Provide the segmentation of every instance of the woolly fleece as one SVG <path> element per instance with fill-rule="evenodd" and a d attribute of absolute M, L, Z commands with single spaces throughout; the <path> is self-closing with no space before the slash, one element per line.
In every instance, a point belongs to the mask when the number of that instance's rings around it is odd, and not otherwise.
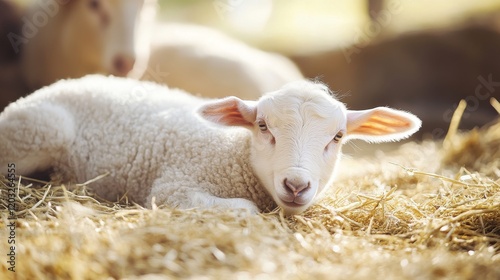
<path fill-rule="evenodd" d="M 181 91 L 152 83 L 112 77 L 94 75 L 75 80 L 62 80 L 10 105 L 0 116 L 0 161 L 3 167 L 8 162 L 15 162 L 20 173 L 53 166 L 56 172 L 62 174 L 66 182 L 84 182 L 109 171 L 110 175 L 91 185 L 97 195 L 108 200 L 116 201 L 126 194 L 131 201 L 151 207 L 152 196 L 156 196 L 156 204 L 166 204 L 172 207 L 191 208 L 196 206 L 196 199 L 200 192 L 209 192 L 217 201 L 218 197 L 235 198 L 234 204 L 243 205 L 248 209 L 257 210 L 247 199 L 253 201 L 259 209 L 274 208 L 274 202 L 255 177 L 249 162 L 249 146 L 251 142 L 251 132 L 242 128 L 225 128 L 212 125 L 198 117 L 194 111 L 205 101 Z M 15 141 L 16 151 L 7 145 Z M 23 127 L 30 127 L 30 130 L 18 130 Z"/>

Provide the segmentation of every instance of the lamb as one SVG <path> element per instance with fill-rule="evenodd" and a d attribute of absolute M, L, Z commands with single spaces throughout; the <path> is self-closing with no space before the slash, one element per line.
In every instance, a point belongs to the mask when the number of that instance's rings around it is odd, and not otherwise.
<path fill-rule="evenodd" d="M 221 99 L 203 99 L 178 90 L 148 82 L 142 82 L 131 79 L 93 75 L 78 79 L 60 81 L 10 105 L 0 115 L 0 165 L 5 175 L 9 163 L 14 163 L 17 175 L 24 175 L 51 167 L 69 182 L 83 182 L 109 171 L 109 175 L 91 185 L 98 196 L 114 201 L 126 194 L 130 200 L 148 207 L 161 204 L 182 209 L 215 207 L 223 209 L 242 208 L 254 213 L 279 206 L 289 215 L 300 213 L 312 204 L 316 196 L 332 183 L 335 167 L 340 160 L 342 143 L 357 138 L 372 142 L 395 141 L 408 137 L 419 129 L 421 122 L 417 117 L 409 113 L 383 107 L 360 111 L 347 110 L 345 105 L 335 99 L 326 86 L 318 82 L 302 80 L 290 83 L 276 91 L 267 93 L 257 101 L 248 101 L 233 97 Z"/>
<path fill-rule="evenodd" d="M 216 98 L 234 95 L 244 99 L 258 99 L 263 92 L 274 91 L 289 82 L 303 79 L 301 72 L 290 60 L 279 54 L 266 52 L 249 46 L 214 29 L 190 24 L 171 23 L 163 24 L 159 23 L 154 26 L 149 62 L 146 70 L 140 79 L 163 83 L 171 87 L 180 88 L 191 93 L 200 95 L 205 97 Z"/>
<path fill-rule="evenodd" d="M 6 43 L 2 54 L 7 54 L 11 62 L 0 61 L 0 87 L 2 91 L 0 98 L 0 111 L 4 109 L 9 103 L 43 86 L 48 85 L 60 79 L 81 77 L 87 74 L 96 73 L 112 74 L 122 76 L 142 71 L 149 57 L 149 35 L 156 8 L 156 0 L 42 0 L 32 1 L 27 8 L 9 0 L 0 0 L 0 6 L 5 9 L 6 18 L 1 20 L 5 25 L 2 31 Z"/>
<path fill-rule="evenodd" d="M 37 0 L 28 8 L 26 14 L 23 18 L 23 34 L 12 35 L 11 40 L 14 47 L 21 50 L 22 62 L 25 83 L 30 89 L 34 90 L 64 78 L 75 78 L 94 73 L 112 74 L 116 76 L 126 76 L 133 68 L 136 62 L 136 57 L 147 61 L 149 50 L 149 31 L 153 21 L 156 7 L 156 0 L 45 0 Z"/>

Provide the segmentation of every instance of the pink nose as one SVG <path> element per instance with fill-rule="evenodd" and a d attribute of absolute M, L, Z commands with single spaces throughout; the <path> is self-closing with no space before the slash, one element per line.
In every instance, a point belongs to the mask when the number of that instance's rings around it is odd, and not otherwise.
<path fill-rule="evenodd" d="M 299 180 L 290 180 L 286 179 L 284 180 L 284 184 L 286 187 L 286 191 L 291 194 L 295 197 L 301 196 L 306 190 L 310 188 L 310 182 L 302 182 Z"/>
<path fill-rule="evenodd" d="M 126 76 L 132 69 L 134 65 L 135 61 L 136 60 L 132 57 L 124 55 L 117 55 L 113 60 L 113 73 L 117 76 Z"/>

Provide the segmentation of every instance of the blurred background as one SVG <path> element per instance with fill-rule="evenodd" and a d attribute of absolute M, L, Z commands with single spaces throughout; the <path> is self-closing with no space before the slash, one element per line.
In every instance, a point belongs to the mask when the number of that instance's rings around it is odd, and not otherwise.
<path fill-rule="evenodd" d="M 358 32 L 364 32 L 371 40 L 381 37 L 395 36 L 408 32 L 447 27 L 480 22 L 495 28 L 500 29 L 500 0 L 442 0 L 438 1 L 426 0 L 352 0 L 348 1 L 336 0 L 312 0 L 308 1 L 292 0 L 159 0 L 160 9 L 159 20 L 167 21 L 193 22 L 218 28 L 254 45 L 269 50 L 290 54 L 306 53 L 348 46 L 359 43 Z M 373 21 L 376 27 L 369 28 Z"/>

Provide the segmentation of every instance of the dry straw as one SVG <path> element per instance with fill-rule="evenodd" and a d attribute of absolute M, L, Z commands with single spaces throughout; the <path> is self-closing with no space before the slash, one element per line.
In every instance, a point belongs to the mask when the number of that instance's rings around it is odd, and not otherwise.
<path fill-rule="evenodd" d="M 0 261 L 2 268 L 0 279 L 234 279 L 500 279 L 500 121 L 466 133 L 457 133 L 461 112 L 457 111 L 444 144 L 433 141 L 406 144 L 387 154 L 380 153 L 372 158 L 343 160 L 339 178 L 318 203 L 301 215 L 285 218 L 279 209 L 267 214 L 250 216 L 240 211 L 190 210 L 184 211 L 159 207 L 149 210 L 136 205 L 127 205 L 125 197 L 120 204 L 98 200 L 89 190 L 92 182 L 71 187 L 71 192 L 63 184 L 47 183 L 26 179 L 17 184 L 16 272 L 8 272 L 7 188 L 4 180 L 0 190 L 2 220 Z M 494 99 L 492 103 L 495 108 L 500 107 Z"/>

